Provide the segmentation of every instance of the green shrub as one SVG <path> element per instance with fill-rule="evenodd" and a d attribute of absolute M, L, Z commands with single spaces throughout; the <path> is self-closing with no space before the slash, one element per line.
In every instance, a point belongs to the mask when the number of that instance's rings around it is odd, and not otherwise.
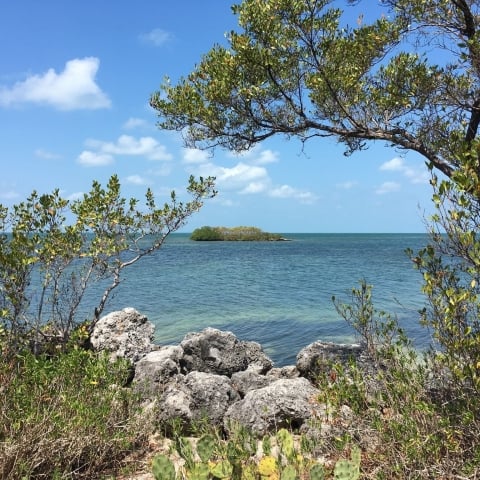
<path fill-rule="evenodd" d="M 129 365 L 125 362 L 110 363 L 107 356 L 76 348 L 53 356 L 35 356 L 27 351 L 13 357 L 0 357 L 0 418 L 0 479 L 39 478 L 95 478 L 98 472 L 115 470 L 124 456 L 149 432 L 138 418 L 139 411 L 131 391 L 123 386 L 129 374 Z"/>

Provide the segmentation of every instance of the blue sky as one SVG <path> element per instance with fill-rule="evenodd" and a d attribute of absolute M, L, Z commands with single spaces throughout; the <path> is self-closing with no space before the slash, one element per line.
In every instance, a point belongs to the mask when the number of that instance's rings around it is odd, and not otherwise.
<path fill-rule="evenodd" d="M 298 141 L 274 138 L 240 157 L 217 149 L 213 157 L 207 152 L 184 150 L 178 134 L 158 130 L 156 114 L 148 105 L 149 98 L 166 75 L 174 80 L 187 74 L 214 43 L 225 42 L 225 33 L 237 27 L 229 1 L 178 0 L 174 2 L 113 0 L 70 2 L 63 0 L 18 0 L 0 2 L 0 163 L 0 203 L 7 206 L 20 202 L 34 190 L 44 194 L 58 187 L 64 196 L 73 199 L 89 189 L 94 178 L 104 184 L 113 173 L 118 174 L 125 196 L 141 198 L 149 186 L 161 201 L 173 188 L 181 196 L 190 174 L 216 176 L 219 195 L 206 203 L 202 210 L 191 219 L 184 232 L 203 225 L 221 226 L 252 225 L 274 232 L 424 232 L 424 216 L 431 211 L 429 177 L 422 158 L 413 153 L 398 152 L 381 144 L 371 146 L 369 150 L 349 157 L 343 156 L 343 149 L 333 140 L 318 139 L 306 143 L 304 150 Z"/>

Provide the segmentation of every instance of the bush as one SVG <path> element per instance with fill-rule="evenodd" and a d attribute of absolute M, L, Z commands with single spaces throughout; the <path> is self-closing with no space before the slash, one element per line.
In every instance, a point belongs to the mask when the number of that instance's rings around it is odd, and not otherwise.
<path fill-rule="evenodd" d="M 97 478 L 98 472 L 113 471 L 119 468 L 121 460 L 148 434 L 148 430 L 138 419 L 138 407 L 135 398 L 130 390 L 123 387 L 129 375 L 129 364 L 123 361 L 112 363 L 107 356 L 76 348 L 53 356 L 35 356 L 28 351 L 19 354 L 16 359 L 0 357 L 0 418 L 0 478 L 16 480 L 22 478 Z"/>
<path fill-rule="evenodd" d="M 10 210 L 0 205 L 0 322 L 11 350 L 21 350 L 29 342 L 35 350 L 37 343 L 57 341 L 66 344 L 72 331 L 86 319 L 93 325 L 99 318 L 112 293 L 121 282 L 123 270 L 161 247 L 166 237 L 184 225 L 187 219 L 201 207 L 205 198 L 215 195 L 212 178 L 195 180 L 191 176 L 187 190 L 193 198 L 187 203 L 179 202 L 174 192 L 171 193 L 170 202 L 158 207 L 151 191 L 147 190 L 143 207 L 136 199 L 122 198 L 118 177 L 112 175 L 105 189 L 97 182 L 93 182 L 91 191 L 78 200 L 70 201 L 62 198 L 58 189 L 50 194 L 40 195 L 36 192 Z M 101 287 L 97 304 L 85 303 L 85 294 L 94 285 Z"/>

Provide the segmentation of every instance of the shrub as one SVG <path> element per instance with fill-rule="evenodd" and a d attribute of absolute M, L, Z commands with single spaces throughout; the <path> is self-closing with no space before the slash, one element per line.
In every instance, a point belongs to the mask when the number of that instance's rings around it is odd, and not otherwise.
<path fill-rule="evenodd" d="M 121 196 L 120 185 L 117 177 L 112 175 L 105 189 L 97 182 L 93 182 L 92 189 L 80 199 L 72 202 L 62 198 L 57 189 L 51 194 L 40 195 L 35 192 L 25 201 L 15 206 L 10 210 L 0 205 L 0 320 L 11 350 L 21 350 L 28 341 L 35 347 L 45 341 L 67 342 L 71 331 L 85 320 L 85 313 L 81 314 L 81 306 L 88 308 L 87 319 L 93 324 L 97 321 L 113 291 L 121 283 L 123 270 L 161 247 L 166 237 L 185 224 L 186 220 L 201 207 L 204 199 L 215 194 L 212 178 L 196 180 L 191 176 L 188 188 L 192 198 L 188 203 L 179 202 L 173 191 L 169 202 L 160 207 L 156 203 L 153 193 L 147 190 L 143 207 L 136 199 L 126 199 Z M 85 292 L 95 283 L 101 288 L 97 304 L 84 305 Z"/>
<path fill-rule="evenodd" d="M 0 417 L 0 478 L 16 480 L 22 478 L 97 478 L 98 472 L 115 471 L 126 454 L 148 434 L 148 428 L 139 420 L 136 399 L 130 390 L 123 387 L 129 374 L 129 364 L 123 361 L 112 363 L 106 356 L 75 348 L 52 357 L 44 355 L 36 356 L 28 351 L 19 354 L 16 359 L 0 357 Z"/>

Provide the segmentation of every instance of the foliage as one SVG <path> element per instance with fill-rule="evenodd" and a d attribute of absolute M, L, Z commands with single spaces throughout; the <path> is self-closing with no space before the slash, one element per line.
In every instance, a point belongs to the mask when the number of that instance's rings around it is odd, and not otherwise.
<path fill-rule="evenodd" d="M 378 20 L 366 24 L 362 10 L 371 8 L 367 0 L 297 0 L 245 0 L 232 7 L 240 28 L 227 34 L 228 46 L 216 45 L 205 55 L 191 73 L 173 86 L 167 78 L 159 91 L 151 96 L 150 104 L 159 112 L 159 127 L 184 132 L 187 146 L 205 148 L 220 146 L 239 152 L 276 134 L 299 138 L 303 142 L 315 137 L 333 137 L 344 144 L 346 155 L 361 149 L 370 141 L 383 141 L 398 148 L 417 151 L 431 165 L 449 177 L 458 166 L 457 154 L 463 143 L 469 144 L 476 138 L 480 121 L 479 104 L 480 46 L 478 36 L 480 18 L 478 2 L 434 0 L 384 0 L 377 7 Z M 356 27 L 346 19 L 358 14 Z M 336 6 L 344 4 L 346 15 Z"/>
<path fill-rule="evenodd" d="M 221 440 L 218 434 L 205 434 L 196 441 L 182 437 L 176 438 L 174 448 L 170 455 L 160 454 L 152 460 L 152 471 L 156 480 L 179 480 L 185 478 L 191 480 L 296 480 L 300 479 L 311 480 L 331 478 L 335 480 L 356 480 L 360 473 L 361 452 L 358 447 L 351 447 L 351 459 L 339 459 L 330 471 L 313 458 L 306 458 L 291 433 L 283 429 L 259 442 L 253 435 L 239 427 L 228 440 Z M 257 449 L 258 444 L 273 443 L 277 445 L 276 454 Z M 172 459 L 177 453 L 182 458 L 183 464 L 177 463 L 176 470 Z"/>
<path fill-rule="evenodd" d="M 28 199 L 9 210 L 0 205 L 0 320 L 4 333 L 9 336 L 8 347 L 14 350 L 30 336 L 33 343 L 56 339 L 63 343 L 67 341 L 73 329 L 86 319 L 80 315 L 80 308 L 88 289 L 95 284 L 104 289 L 95 308 L 88 319 L 94 322 L 99 318 L 112 292 L 120 283 L 123 270 L 159 248 L 168 235 L 184 225 L 189 216 L 200 208 L 204 199 L 215 194 L 212 178 L 196 180 L 191 176 L 188 189 L 192 199 L 186 203 L 180 202 L 172 191 L 170 202 L 158 207 L 151 189 L 146 192 L 145 205 L 140 206 L 138 200 L 122 198 L 118 176 L 112 176 L 105 189 L 95 180 L 90 191 L 78 200 L 70 201 L 61 197 L 59 190 L 43 195 L 33 192 Z"/>
<path fill-rule="evenodd" d="M 359 431 L 375 432 L 377 438 L 374 456 L 370 458 L 370 468 L 376 471 L 380 478 L 452 478 L 477 472 L 480 467 L 480 445 L 478 437 L 478 401 L 473 395 L 468 402 L 465 397 L 469 392 L 449 381 L 450 371 L 445 368 L 444 357 L 433 353 L 422 358 L 420 352 L 415 351 L 410 341 L 404 334 L 397 321 L 383 312 L 378 312 L 372 304 L 371 287 L 362 282 L 359 289 L 353 289 L 351 303 L 343 304 L 336 301 L 336 308 L 359 333 L 372 348 L 366 351 L 372 362 L 372 369 L 352 362 L 347 368 L 337 365 L 331 366 L 338 372 L 334 382 L 320 378 L 321 400 L 335 409 L 348 404 L 353 410 L 359 423 Z"/>
<path fill-rule="evenodd" d="M 425 292 L 429 306 L 421 313 L 424 324 L 431 328 L 437 352 L 436 361 L 441 363 L 452 374 L 453 380 L 469 391 L 464 394 L 476 398 L 480 392 L 480 304 L 479 300 L 480 288 L 480 241 L 478 234 L 480 223 L 480 207 L 478 158 L 476 154 L 464 156 L 462 165 L 450 179 L 441 181 L 434 177 L 432 181 L 435 190 L 434 197 L 436 212 L 430 224 L 430 244 L 415 256 L 410 252 L 416 265 L 423 274 Z"/>
<path fill-rule="evenodd" d="M 36 356 L 27 351 L 14 358 L 0 357 L 0 417 L 0 478 L 5 480 L 49 478 L 98 478 L 99 472 L 118 470 L 122 460 L 149 433 L 148 425 L 139 421 L 137 402 L 131 391 L 122 387 L 129 375 L 129 365 L 125 362 L 112 363 L 106 355 L 99 355 L 77 348 L 72 348 L 67 352 L 51 357 L 43 355 Z"/>
<path fill-rule="evenodd" d="M 242 226 L 230 228 L 224 227 L 216 227 L 204 226 L 193 231 L 190 238 L 196 241 L 275 241 L 282 240 L 282 235 L 265 232 L 256 227 L 252 227 Z"/>

